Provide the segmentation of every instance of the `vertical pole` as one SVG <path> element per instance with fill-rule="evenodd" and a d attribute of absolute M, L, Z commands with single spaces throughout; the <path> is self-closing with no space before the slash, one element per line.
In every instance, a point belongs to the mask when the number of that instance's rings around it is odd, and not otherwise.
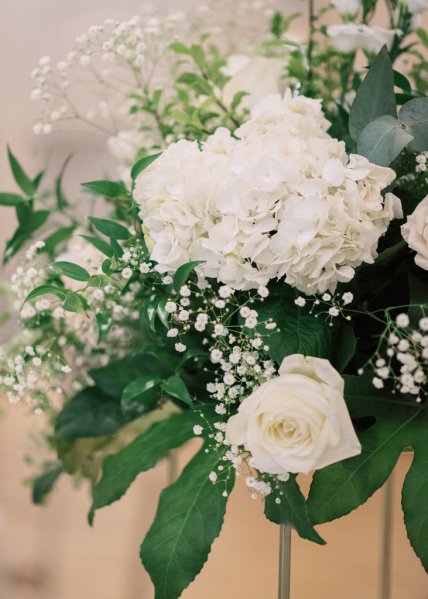
<path fill-rule="evenodd" d="M 279 560 L 279 576 L 278 599 L 290 599 L 291 562 L 291 527 L 286 525 L 280 525 L 280 537 Z"/>
<path fill-rule="evenodd" d="M 393 506 L 393 493 L 394 485 L 393 474 L 392 472 L 384 487 L 383 523 L 382 538 L 382 544 L 380 588 L 380 599 L 391 599 L 391 583 L 392 561 L 392 528 Z"/>

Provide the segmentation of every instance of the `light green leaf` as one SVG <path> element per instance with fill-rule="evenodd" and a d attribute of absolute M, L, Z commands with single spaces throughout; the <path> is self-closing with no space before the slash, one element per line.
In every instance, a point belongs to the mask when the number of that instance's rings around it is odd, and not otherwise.
<path fill-rule="evenodd" d="M 78 281 L 86 282 L 90 279 L 90 275 L 88 271 L 82 267 L 76 264 L 66 261 L 58 261 L 51 264 L 51 268 L 56 272 L 60 274 L 68 277 Z"/>
<path fill-rule="evenodd" d="M 129 195 L 129 192 L 125 186 L 120 182 L 104 180 L 94 181 L 80 184 L 86 189 L 98 195 L 110 198 L 116 198 L 125 195 Z"/>
<path fill-rule="evenodd" d="M 113 257 L 114 253 L 112 247 L 104 240 L 94 236 L 79 235 L 84 239 L 98 249 L 102 253 L 110 258 Z"/>
<path fill-rule="evenodd" d="M 197 266 L 204 263 L 204 261 L 191 261 L 191 262 L 184 264 L 178 268 L 174 275 L 173 280 L 173 287 L 178 293 L 180 289 L 187 281 L 192 272 L 194 271 Z"/>
<path fill-rule="evenodd" d="M 231 477 L 227 484 L 213 484 L 208 477 L 210 472 L 216 470 L 221 459 L 214 450 L 206 454 L 203 448 L 187 466 L 177 481 L 162 492 L 155 520 L 141 547 L 141 559 L 155 586 L 155 599 L 178 599 L 184 590 L 194 579 L 200 571 L 207 559 L 213 542 L 220 532 L 223 523 L 227 500 L 223 493 L 225 489 L 229 494 L 234 483 Z"/>
<path fill-rule="evenodd" d="M 180 446 L 193 436 L 193 426 L 198 423 L 199 418 L 194 412 L 186 411 L 154 424 L 131 443 L 115 455 L 107 457 L 103 464 L 102 477 L 93 490 L 93 501 L 89 515 L 89 520 L 92 525 L 95 511 L 120 499 L 138 475 L 154 467 L 158 461 L 167 456 L 170 451 Z"/>
<path fill-rule="evenodd" d="M 24 301 L 24 304 L 29 301 L 41 296 L 50 294 L 59 297 L 60 299 L 64 299 L 67 293 L 63 288 L 58 287 L 54 285 L 46 284 L 47 285 L 42 285 L 35 288 L 29 293 Z"/>
<path fill-rule="evenodd" d="M 357 141 L 364 128 L 372 121 L 381 116 L 388 115 L 396 117 L 397 112 L 394 91 L 394 76 L 392 64 L 386 46 L 384 46 L 374 61 L 368 73 L 359 88 L 351 108 L 349 120 L 349 129 L 352 138 Z"/>
<path fill-rule="evenodd" d="M 324 540 L 317 533 L 309 519 L 305 499 L 296 481 L 295 475 L 292 475 L 288 481 L 279 483 L 279 492 L 274 491 L 265 498 L 265 514 L 268 519 L 273 522 L 280 525 L 290 525 L 297 531 L 300 537 L 305 538 L 319 544 L 325 544 Z M 278 498 L 281 503 L 276 503 Z"/>
<path fill-rule="evenodd" d="M 174 375 L 162 383 L 162 388 L 164 392 L 173 397 L 181 401 L 190 406 L 193 406 L 193 401 L 185 383 L 180 376 Z"/>
<path fill-rule="evenodd" d="M 124 226 L 116 222 L 111 220 L 94 217 L 89 217 L 89 220 L 94 227 L 103 234 L 107 236 L 113 240 L 126 240 L 130 238 L 131 234 L 128 229 Z"/>
<path fill-rule="evenodd" d="M 58 245 L 64 241 L 69 240 L 75 230 L 75 226 L 71 226 L 69 227 L 64 227 L 59 229 L 47 237 L 44 241 L 45 245 L 40 251 L 45 252 L 52 254 Z"/>
<path fill-rule="evenodd" d="M 388 166 L 413 139 L 413 136 L 407 130 L 403 128 L 395 117 L 389 116 L 382 116 L 369 123 L 363 130 L 358 139 L 358 154 L 364 156 L 371 162 L 380 166 Z"/>
<path fill-rule="evenodd" d="M 161 152 L 150 156 L 147 156 L 141 159 L 132 167 L 131 173 L 131 177 L 134 181 L 138 176 L 138 175 L 150 166 L 162 153 Z"/>
<path fill-rule="evenodd" d="M 399 112 L 399 119 L 406 127 L 407 132 L 413 136 L 413 140 L 410 144 L 411 149 L 419 152 L 428 150 L 428 97 L 416 98 L 409 101 L 402 106 Z"/>
<path fill-rule="evenodd" d="M 8 145 L 8 157 L 10 166 L 16 183 L 26 195 L 30 197 L 33 196 L 36 190 L 36 187 L 34 183 L 28 176 L 25 172 L 20 164 L 12 152 Z"/>
<path fill-rule="evenodd" d="M 0 193 L 0 205 L 5 206 L 16 206 L 19 204 L 25 203 L 27 199 L 17 194 L 4 192 L 6 193 Z"/>

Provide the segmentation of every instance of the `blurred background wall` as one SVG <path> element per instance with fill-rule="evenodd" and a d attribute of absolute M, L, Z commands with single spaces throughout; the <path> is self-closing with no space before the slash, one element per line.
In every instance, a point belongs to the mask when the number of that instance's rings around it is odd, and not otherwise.
<path fill-rule="evenodd" d="M 163 464 L 139 479 L 120 503 L 99 512 L 92 530 L 85 521 L 90 501 L 87 488 L 73 489 L 69 481 L 63 480 L 47 508 L 31 506 L 28 489 L 22 484 L 29 473 L 23 462 L 23 454 L 32 450 L 27 434 L 38 425 L 37 416 L 29 416 L 23 408 L 9 407 L 0 423 L 0 599 L 149 599 L 153 597 L 151 584 L 139 562 L 139 545 L 153 518 L 159 493 L 167 479 L 167 466 Z M 14 2 L 3 0 L 0 12 L 0 189 L 14 189 L 5 159 L 5 146 L 8 141 L 30 173 L 35 173 L 47 161 L 57 164 L 72 151 L 76 155 L 65 181 L 70 194 L 77 194 L 79 181 L 93 179 L 112 168 L 111 158 L 106 154 L 103 140 L 94 136 L 59 133 L 43 138 L 32 134 L 33 107 L 29 100 L 30 84 L 29 74 L 40 56 L 48 54 L 57 61 L 70 49 L 77 34 L 109 17 L 128 18 L 138 11 L 141 1 L 85 0 L 18 0 Z M 322 548 L 293 537 L 292 599 L 378 599 L 381 527 L 383 498 L 381 491 L 358 512 L 338 522 L 320 527 L 320 533 L 329 543 Z M 231 500 L 222 537 L 215 543 L 208 565 L 192 587 L 182 595 L 186 599 L 268 599 L 276 597 L 277 575 L 278 529 L 263 518 L 261 502 L 253 501 L 239 483 Z M 428 599 L 428 578 L 409 547 L 401 520 L 398 488 L 411 459 L 405 455 L 397 468 L 394 501 L 393 554 L 393 599 Z M 0 207 L 0 242 L 10 235 L 14 223 L 11 211 Z M 156 0 L 158 5 L 191 11 L 191 0 Z M 304 2 L 283 0 L 286 11 L 304 10 Z M 184 463 L 193 450 L 189 447 L 178 458 Z M 7 274 L 3 268 L 0 278 Z"/>

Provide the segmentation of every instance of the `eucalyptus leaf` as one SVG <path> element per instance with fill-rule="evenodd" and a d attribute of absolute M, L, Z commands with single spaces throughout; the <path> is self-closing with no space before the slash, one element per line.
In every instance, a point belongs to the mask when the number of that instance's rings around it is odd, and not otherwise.
<path fill-rule="evenodd" d="M 95 247 L 101 252 L 110 258 L 113 257 L 114 253 L 112 248 L 110 244 L 105 241 L 104 240 L 94 236 L 81 235 L 82 238 Z"/>
<path fill-rule="evenodd" d="M 124 226 L 114 221 L 106 219 L 94 217 L 89 217 L 89 220 L 94 227 L 103 234 L 107 236 L 113 240 L 126 240 L 130 238 L 131 234 L 128 229 Z"/>
<path fill-rule="evenodd" d="M 399 111 L 399 120 L 406 126 L 406 130 L 414 137 L 410 144 L 411 149 L 419 152 L 428 150 L 428 98 L 424 97 L 425 98 L 415 98 L 404 104 Z"/>
<path fill-rule="evenodd" d="M 358 154 L 364 156 L 371 162 L 381 166 L 388 166 L 413 139 L 413 136 L 409 133 L 407 129 L 403 129 L 397 119 L 392 116 L 381 116 L 368 124 L 361 133 L 358 139 Z"/>
<path fill-rule="evenodd" d="M 162 153 L 158 153 L 153 155 L 144 157 L 134 164 L 131 171 L 131 177 L 134 181 L 138 176 L 138 175 L 150 166 Z"/>
<path fill-rule="evenodd" d="M 358 90 L 350 111 L 349 126 L 349 130 L 352 138 L 357 141 L 364 128 L 372 121 L 381 116 L 389 115 L 395 118 L 397 114 L 394 90 L 394 74 L 392 64 L 386 46 L 384 46 L 377 56 Z"/>
<path fill-rule="evenodd" d="M 122 183 L 114 181 L 104 180 L 97 181 L 87 182 L 81 184 L 84 188 L 98 195 L 110 198 L 115 198 L 126 195 L 129 195 L 129 191 L 127 189 Z"/>

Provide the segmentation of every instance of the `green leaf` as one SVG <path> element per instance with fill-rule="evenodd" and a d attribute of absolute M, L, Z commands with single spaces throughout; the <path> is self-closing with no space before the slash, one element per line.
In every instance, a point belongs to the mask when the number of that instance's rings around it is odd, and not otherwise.
<path fill-rule="evenodd" d="M 191 262 L 184 264 L 178 268 L 174 275 L 173 280 L 173 286 L 176 291 L 179 292 L 180 288 L 186 283 L 189 278 L 191 274 L 197 266 L 204 263 L 204 261 L 191 261 Z"/>
<path fill-rule="evenodd" d="M 244 91 L 240 91 L 236 93 L 235 92 L 231 105 L 231 110 L 234 111 L 238 108 L 242 101 L 244 97 L 248 96 L 249 94 L 250 93 Z"/>
<path fill-rule="evenodd" d="M 210 472 L 216 470 L 221 459 L 214 450 L 206 454 L 203 448 L 186 467 L 177 481 L 162 492 L 155 520 L 141 547 L 141 559 L 155 586 L 155 599 L 177 599 L 185 588 L 191 583 L 202 568 L 207 559 L 213 542 L 220 532 L 228 499 L 222 495 L 226 484 L 213 484 L 208 477 Z M 230 478 L 226 490 L 230 494 L 234 481 Z"/>
<path fill-rule="evenodd" d="M 141 413 L 151 410 L 155 408 L 159 400 L 162 380 L 157 375 L 149 374 L 140 377 L 128 384 L 123 391 L 121 401 L 122 409 L 126 412 L 134 409 Z"/>
<path fill-rule="evenodd" d="M 420 436 L 421 444 L 416 449 L 413 461 L 405 479 L 402 491 L 402 505 L 407 533 L 410 542 L 416 554 L 420 559 L 426 571 L 428 572 L 428 512 L 427 508 L 428 504 L 428 454 L 426 444 L 426 428 Z"/>
<path fill-rule="evenodd" d="M 68 204 L 68 202 L 64 194 L 63 189 L 63 178 L 66 170 L 73 156 L 71 153 L 65 160 L 61 168 L 58 176 L 55 181 L 55 191 L 57 207 L 59 210 L 63 210 Z"/>
<path fill-rule="evenodd" d="M 147 352 L 133 356 L 114 361 L 106 367 L 90 371 L 89 374 L 99 388 L 120 400 L 124 389 L 133 381 L 144 374 L 153 374 L 162 379 L 167 378 L 173 374 L 176 362 L 178 358 L 168 352 L 163 357 L 162 350 L 155 348 L 152 353 Z"/>
<path fill-rule="evenodd" d="M 329 359 L 331 363 L 340 373 L 344 371 L 354 356 L 357 348 L 357 341 L 353 328 L 347 325 L 343 325 L 335 328 L 333 332 L 333 342 Z"/>
<path fill-rule="evenodd" d="M 181 401 L 190 406 L 193 406 L 193 401 L 185 383 L 180 376 L 174 375 L 162 383 L 162 388 L 164 392 L 173 397 Z"/>
<path fill-rule="evenodd" d="M 76 292 L 69 291 L 66 295 L 61 305 L 62 305 L 63 309 L 70 312 L 74 312 L 84 314 L 88 311 L 89 307 L 87 302 L 83 296 Z"/>
<path fill-rule="evenodd" d="M 89 515 L 89 520 L 92 525 L 95 511 L 120 499 L 138 475 L 154 467 L 158 461 L 167 456 L 170 451 L 180 446 L 193 436 L 193 426 L 198 423 L 199 418 L 194 412 L 186 411 L 154 424 L 131 443 L 115 455 L 107 457 L 103 464 L 102 477 L 93 490 L 93 501 Z"/>
<path fill-rule="evenodd" d="M 17 194 L 13 193 L 0 193 L 0 205 L 5 206 L 16 206 L 19 204 L 25 203 L 26 199 L 23 197 Z"/>
<path fill-rule="evenodd" d="M 58 438 L 63 439 L 72 439 L 110 435 L 114 433 L 129 421 L 123 414 L 118 400 L 95 387 L 89 387 L 80 392 L 69 401 L 57 417 L 55 425 L 55 433 Z"/>
<path fill-rule="evenodd" d="M 394 70 L 394 82 L 395 86 L 407 92 L 412 93 L 412 90 L 410 81 L 403 74 L 398 71 Z"/>
<path fill-rule="evenodd" d="M 61 463 L 53 462 L 45 472 L 35 479 L 32 490 L 32 500 L 35 505 L 43 505 L 47 496 L 52 491 L 55 484 L 58 479 L 63 472 L 63 466 Z"/>
<path fill-rule="evenodd" d="M 331 465 L 315 473 L 308 499 L 308 505 L 310 520 L 315 524 L 329 521 L 344 516 L 367 501 L 372 494 L 383 485 L 391 473 L 402 451 L 408 443 L 408 434 L 412 429 L 414 420 L 420 413 L 420 409 L 408 408 L 398 408 L 392 405 L 386 408 L 377 422 L 359 436 L 362 447 L 362 453 L 352 458 Z"/>
<path fill-rule="evenodd" d="M 104 240 L 94 236 L 80 235 L 80 236 L 95 247 L 102 253 L 110 258 L 113 257 L 114 253 L 112 247 Z"/>
<path fill-rule="evenodd" d="M 190 49 L 183 44 L 179 42 L 175 42 L 170 44 L 170 49 L 179 54 L 190 55 Z"/>
<path fill-rule="evenodd" d="M 115 198 L 120 197 L 124 195 L 129 195 L 129 191 L 127 189 L 122 183 L 114 181 L 102 180 L 97 181 L 87 182 L 81 184 L 84 188 L 98 195 L 110 198 Z"/>
<path fill-rule="evenodd" d="M 290 525 L 296 530 L 300 537 L 304 538 L 319 544 L 325 544 L 325 541 L 318 535 L 309 519 L 305 499 L 297 483 L 295 475 L 291 475 L 289 481 L 278 483 L 279 492 L 275 491 L 265 498 L 265 514 L 268 519 L 273 522 L 280 525 Z M 276 503 L 278 498 L 281 503 Z"/>
<path fill-rule="evenodd" d="M 134 181 L 138 176 L 138 175 L 150 166 L 162 153 L 161 152 L 150 156 L 147 156 L 141 159 L 132 167 L 131 173 L 131 177 Z"/>
<path fill-rule="evenodd" d="M 399 119 L 406 127 L 407 132 L 413 136 L 413 140 L 410 144 L 411 149 L 418 152 L 428 150 L 428 98 L 424 97 L 425 98 L 415 98 L 404 104 L 399 111 Z"/>
<path fill-rule="evenodd" d="M 321 318 L 316 318 L 304 309 L 295 305 L 294 301 L 297 295 L 294 289 L 282 284 L 279 290 L 271 294 L 268 302 L 264 302 L 256 306 L 259 314 L 259 321 L 264 322 L 270 318 L 277 324 L 277 329 L 269 333 L 266 342 L 270 349 L 270 357 L 280 365 L 284 357 L 297 353 L 305 355 L 329 359 L 331 355 L 333 339 L 333 329 Z"/>
<path fill-rule="evenodd" d="M 413 139 L 413 136 L 407 130 L 403 128 L 395 117 L 389 116 L 381 116 L 368 124 L 361 133 L 358 139 L 358 153 L 366 158 L 371 162 L 381 166 L 388 166 Z"/>
<path fill-rule="evenodd" d="M 131 234 L 128 229 L 124 226 L 116 222 L 111 220 L 94 217 L 89 217 L 89 220 L 94 227 L 103 234 L 107 236 L 112 239 L 126 240 L 130 238 Z"/>
<path fill-rule="evenodd" d="M 22 167 L 12 152 L 8 145 L 8 157 L 10 166 L 16 183 L 26 195 L 30 197 L 33 196 L 36 190 L 36 187 L 34 183 L 28 176 L 24 171 Z"/>
<path fill-rule="evenodd" d="M 358 90 L 350 111 L 349 126 L 350 135 L 356 142 L 363 130 L 370 122 L 381 116 L 388 115 L 396 117 L 396 106 L 394 92 L 394 75 L 391 60 L 385 45 L 376 58 Z"/>
<path fill-rule="evenodd" d="M 90 279 L 90 275 L 88 271 L 82 267 L 76 264 L 66 261 L 58 261 L 53 263 L 50 267 L 56 272 L 60 274 L 68 277 L 78 281 L 86 282 Z"/>
<path fill-rule="evenodd" d="M 46 253 L 53 254 L 57 246 L 61 243 L 71 238 L 72 235 L 75 230 L 76 226 L 72 226 L 68 227 L 64 227 L 59 229 L 43 240 L 45 244 L 41 251 Z"/>
<path fill-rule="evenodd" d="M 60 298 L 61 300 L 64 299 L 67 293 L 63 288 L 53 285 L 49 284 L 45 284 L 35 288 L 28 294 L 23 303 L 25 303 L 43 295 L 47 295 L 49 294 L 54 295 Z"/>

